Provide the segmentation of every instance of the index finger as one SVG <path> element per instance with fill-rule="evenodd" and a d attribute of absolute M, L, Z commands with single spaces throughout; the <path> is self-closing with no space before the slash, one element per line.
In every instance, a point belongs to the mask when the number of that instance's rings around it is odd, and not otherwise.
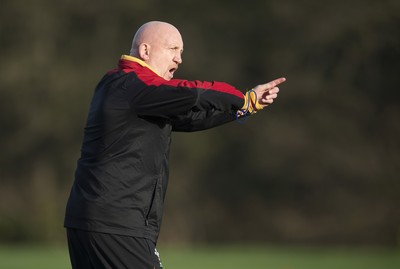
<path fill-rule="evenodd" d="M 264 87 L 268 88 L 272 88 L 286 81 L 286 78 L 285 77 L 281 77 L 281 78 L 276 79 L 263 85 Z"/>

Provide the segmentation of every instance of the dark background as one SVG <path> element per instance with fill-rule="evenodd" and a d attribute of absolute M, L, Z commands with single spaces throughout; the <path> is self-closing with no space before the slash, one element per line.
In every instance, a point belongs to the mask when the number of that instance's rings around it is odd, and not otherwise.
<path fill-rule="evenodd" d="M 36 0 L 0 0 L 0 243 L 64 241 L 63 214 L 80 148 L 82 133 L 93 89 L 105 72 L 115 67 L 120 55 L 129 53 L 132 37 L 139 26 L 150 20 L 160 20 L 172 23 L 181 31 L 185 42 L 184 62 L 177 74 L 177 78 L 226 81 L 243 90 L 282 76 L 287 77 L 277 102 L 243 124 L 233 123 L 208 131 L 174 134 L 171 155 L 170 183 L 166 201 L 166 211 L 160 240 L 166 243 L 255 242 L 290 244 L 363 245 L 400 246 L 400 112 L 399 95 L 400 47 L 400 2 L 396 0 L 301 1 L 297 0 L 253 1 L 122 0 L 118 1 Z"/>

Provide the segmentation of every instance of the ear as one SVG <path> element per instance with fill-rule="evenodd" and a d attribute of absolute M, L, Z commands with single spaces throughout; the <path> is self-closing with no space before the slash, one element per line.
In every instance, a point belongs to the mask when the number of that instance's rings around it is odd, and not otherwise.
<path fill-rule="evenodd" d="M 150 55 L 150 51 L 151 49 L 150 45 L 146 43 L 143 43 L 139 45 L 139 56 L 144 60 L 148 60 Z"/>

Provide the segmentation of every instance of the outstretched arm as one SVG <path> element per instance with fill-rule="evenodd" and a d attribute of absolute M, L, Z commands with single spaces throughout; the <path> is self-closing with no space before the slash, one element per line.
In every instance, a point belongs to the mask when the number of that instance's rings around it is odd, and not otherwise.
<path fill-rule="evenodd" d="M 279 91 L 278 85 L 287 80 L 283 77 L 267 83 L 258 85 L 244 95 L 245 102 L 242 108 L 235 113 L 237 113 L 236 117 L 228 111 L 208 110 L 210 111 L 189 111 L 188 114 L 179 116 L 173 119 L 173 131 L 183 131 L 187 132 L 192 131 L 197 131 L 206 129 L 232 121 L 236 118 L 239 117 L 250 114 L 255 114 L 256 112 L 273 103 L 274 99 L 276 98 Z"/>

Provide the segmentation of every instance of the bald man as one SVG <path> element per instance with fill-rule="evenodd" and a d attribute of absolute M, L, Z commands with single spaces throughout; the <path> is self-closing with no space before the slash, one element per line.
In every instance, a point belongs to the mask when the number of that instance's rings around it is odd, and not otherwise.
<path fill-rule="evenodd" d="M 143 269 L 162 268 L 156 247 L 161 224 L 164 201 L 168 183 L 168 169 L 169 151 L 172 131 L 188 132 L 208 129 L 251 115 L 273 103 L 279 91 L 277 85 L 285 81 L 283 77 L 268 83 L 259 85 L 244 93 L 229 84 L 221 82 L 205 82 L 174 79 L 174 75 L 182 61 L 183 43 L 180 33 L 173 25 L 163 22 L 154 21 L 145 24 L 139 28 L 133 39 L 130 55 L 123 55 L 116 68 L 107 72 L 96 87 L 91 103 L 85 129 L 80 158 L 77 163 L 75 178 L 67 205 L 64 224 L 67 229 L 68 244 L 73 268 L 128 268 Z"/>

